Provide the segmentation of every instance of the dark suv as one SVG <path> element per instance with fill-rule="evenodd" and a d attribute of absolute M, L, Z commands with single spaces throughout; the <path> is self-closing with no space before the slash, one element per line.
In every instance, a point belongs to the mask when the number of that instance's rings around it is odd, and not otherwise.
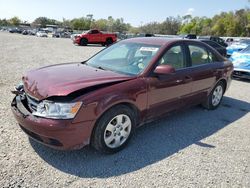
<path fill-rule="evenodd" d="M 226 57 L 227 53 L 227 51 L 225 47 L 220 45 L 220 44 L 217 43 L 213 41 L 209 40 L 201 39 L 200 41 L 205 43 L 217 50 L 222 56 Z"/>
<path fill-rule="evenodd" d="M 227 47 L 228 45 L 222 38 L 215 36 L 199 36 L 198 39 L 210 40 L 215 42 L 219 44 L 224 47 Z"/>

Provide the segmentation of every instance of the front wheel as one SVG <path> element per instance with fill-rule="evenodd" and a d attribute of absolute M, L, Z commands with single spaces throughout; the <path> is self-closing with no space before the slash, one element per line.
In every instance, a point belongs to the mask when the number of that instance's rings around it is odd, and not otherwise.
<path fill-rule="evenodd" d="M 85 38 L 82 38 L 80 41 L 80 45 L 83 46 L 87 46 L 88 42 L 89 41 Z"/>
<path fill-rule="evenodd" d="M 206 102 L 202 105 L 206 108 L 210 110 L 213 110 L 217 108 L 220 104 L 222 100 L 225 89 L 225 87 L 224 83 L 220 81 L 216 85 L 210 93 L 208 97 Z"/>
<path fill-rule="evenodd" d="M 93 147 L 99 151 L 106 153 L 114 153 L 119 151 L 124 148 L 127 144 L 133 133 L 135 128 L 136 120 L 135 116 L 131 109 L 124 105 L 119 105 L 114 107 L 109 110 L 98 120 L 94 131 L 92 137 L 92 139 L 91 143 Z"/>

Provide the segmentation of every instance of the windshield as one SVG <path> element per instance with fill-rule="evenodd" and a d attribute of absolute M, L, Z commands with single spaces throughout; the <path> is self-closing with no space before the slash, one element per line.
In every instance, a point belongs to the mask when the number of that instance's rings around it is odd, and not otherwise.
<path fill-rule="evenodd" d="M 156 54 L 160 48 L 161 46 L 156 45 L 152 45 L 137 43 L 125 43 L 121 42 L 123 43 L 117 43 L 102 51 L 92 58 L 85 63 L 90 66 L 106 70 L 110 70 L 116 72 L 129 75 L 137 75 L 144 71 L 145 69 L 149 64 L 152 59 Z"/>

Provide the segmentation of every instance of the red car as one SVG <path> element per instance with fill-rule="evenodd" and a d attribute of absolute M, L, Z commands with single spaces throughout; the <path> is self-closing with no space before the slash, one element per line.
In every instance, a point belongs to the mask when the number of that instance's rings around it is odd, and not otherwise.
<path fill-rule="evenodd" d="M 86 46 L 88 44 L 102 44 L 103 46 L 107 45 L 108 46 L 117 41 L 117 35 L 112 33 L 102 33 L 101 31 L 97 30 L 90 30 L 80 35 L 76 35 L 74 39 L 73 38 L 73 43 L 83 46 Z"/>
<path fill-rule="evenodd" d="M 136 128 L 146 122 L 160 117 L 172 111 L 188 106 L 201 104 L 208 109 L 212 110 L 218 107 L 226 90 L 230 84 L 233 67 L 232 63 L 221 56 L 217 51 L 205 44 L 198 41 L 158 38 L 134 38 L 121 41 L 103 50 L 85 62 L 54 65 L 30 71 L 22 78 L 22 83 L 13 91 L 16 95 L 11 104 L 13 113 L 23 131 L 36 141 L 58 149 L 78 149 L 86 145 L 90 144 L 99 151 L 110 153 L 120 151 L 128 142 Z"/>

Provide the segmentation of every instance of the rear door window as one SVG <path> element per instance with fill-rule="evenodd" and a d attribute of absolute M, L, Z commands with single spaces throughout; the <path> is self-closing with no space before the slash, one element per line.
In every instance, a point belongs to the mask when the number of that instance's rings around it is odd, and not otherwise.
<path fill-rule="evenodd" d="M 207 64 L 212 62 L 213 57 L 212 56 L 212 52 L 211 54 L 204 48 L 200 46 L 194 45 L 188 45 L 189 50 L 191 59 L 192 66 L 195 66 Z"/>

